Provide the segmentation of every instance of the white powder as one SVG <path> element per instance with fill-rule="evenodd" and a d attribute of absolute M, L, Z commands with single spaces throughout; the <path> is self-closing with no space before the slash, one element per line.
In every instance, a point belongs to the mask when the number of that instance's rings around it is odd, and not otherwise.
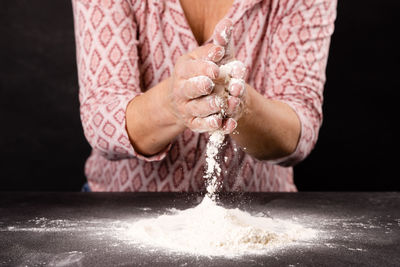
<path fill-rule="evenodd" d="M 231 32 L 232 32 L 233 27 L 225 27 L 221 33 L 221 36 L 224 40 L 226 44 L 229 43 L 230 38 L 228 38 L 228 31 Z"/>
<path fill-rule="evenodd" d="M 212 200 L 216 200 L 216 194 L 218 187 L 218 183 L 217 179 L 220 175 L 221 171 L 220 165 L 218 161 L 218 155 L 219 149 L 222 145 L 225 136 L 222 130 L 218 130 L 211 133 L 208 141 L 206 151 L 206 159 L 207 167 L 204 176 L 206 180 L 207 190 L 207 196 Z"/>
<path fill-rule="evenodd" d="M 226 113 L 227 106 L 226 102 L 225 97 L 222 97 L 218 95 L 215 98 L 215 102 L 218 107 L 221 108 L 221 113 L 222 117 L 225 117 Z"/>
<path fill-rule="evenodd" d="M 244 65 L 241 61 L 235 60 L 220 66 L 220 70 L 218 79 L 225 79 L 226 84 L 228 82 L 229 82 L 232 73 L 243 73 L 247 70 L 246 69 Z"/>
<path fill-rule="evenodd" d="M 194 208 L 180 211 L 174 210 L 172 215 L 163 215 L 157 218 L 140 220 L 127 229 L 127 233 L 128 237 L 148 245 L 165 248 L 169 250 L 199 255 L 232 257 L 247 254 L 258 254 L 265 253 L 274 249 L 280 248 L 294 242 L 298 242 L 311 239 L 316 237 L 316 231 L 304 228 L 303 226 L 287 221 L 268 218 L 257 216 L 253 216 L 246 212 L 236 209 L 226 209 L 215 204 L 216 203 L 206 196 L 200 204 Z"/>

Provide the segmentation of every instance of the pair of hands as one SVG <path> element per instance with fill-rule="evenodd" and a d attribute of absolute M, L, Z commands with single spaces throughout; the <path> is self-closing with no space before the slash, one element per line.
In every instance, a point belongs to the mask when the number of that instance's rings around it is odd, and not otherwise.
<path fill-rule="evenodd" d="M 215 27 L 214 34 L 214 43 L 199 47 L 191 52 L 180 57 L 175 65 L 173 73 L 170 80 L 168 91 L 168 109 L 175 117 L 179 125 L 186 127 L 196 132 L 210 132 L 221 129 L 227 134 L 232 133 L 237 125 L 237 121 L 242 114 L 244 109 L 246 92 L 244 78 L 246 73 L 246 69 L 243 63 L 234 59 L 234 54 L 231 43 L 232 23 L 229 19 L 224 19 Z"/>

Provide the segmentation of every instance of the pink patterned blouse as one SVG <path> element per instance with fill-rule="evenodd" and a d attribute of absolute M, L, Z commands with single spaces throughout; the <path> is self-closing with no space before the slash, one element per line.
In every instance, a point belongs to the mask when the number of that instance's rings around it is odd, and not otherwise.
<path fill-rule="evenodd" d="M 185 130 L 167 149 L 152 157 L 146 157 L 135 152 L 129 140 L 126 129 L 125 111 L 129 101 L 169 76 L 178 57 L 198 47 L 197 43 L 185 17 L 179 0 L 73 0 L 78 73 L 80 89 L 79 93 L 81 118 L 85 135 L 93 150 L 85 165 L 85 173 L 92 191 L 193 191 L 204 190 L 203 172 L 205 165 L 205 151 L 208 135 Z M 265 97 L 285 102 L 295 110 L 301 122 L 301 136 L 295 152 L 287 157 L 271 161 L 260 161 L 247 154 L 227 135 L 220 157 L 222 168 L 222 190 L 233 191 L 297 191 L 293 181 L 293 170 L 291 166 L 305 158 L 315 145 L 322 120 L 322 102 L 325 71 L 330 41 L 336 15 L 336 0 L 235 0 L 227 15 L 234 23 L 233 40 L 237 59 L 243 62 L 248 70 L 246 81 Z"/>

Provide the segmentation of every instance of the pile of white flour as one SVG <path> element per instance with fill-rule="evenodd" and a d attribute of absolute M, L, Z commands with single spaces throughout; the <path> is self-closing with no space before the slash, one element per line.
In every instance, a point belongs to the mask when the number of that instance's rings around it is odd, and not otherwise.
<path fill-rule="evenodd" d="M 258 216 L 254 216 L 238 209 L 229 209 L 216 205 L 215 202 L 206 196 L 200 204 L 194 208 L 183 210 L 173 210 L 173 214 L 169 215 L 163 215 L 157 218 L 147 219 L 140 220 L 132 225 L 127 231 L 129 238 L 152 246 L 164 248 L 174 251 L 198 255 L 234 257 L 246 254 L 256 254 L 265 253 L 273 249 L 284 247 L 295 241 L 299 241 L 310 240 L 316 236 L 316 232 L 294 223 L 282 220 L 274 219 Z"/>

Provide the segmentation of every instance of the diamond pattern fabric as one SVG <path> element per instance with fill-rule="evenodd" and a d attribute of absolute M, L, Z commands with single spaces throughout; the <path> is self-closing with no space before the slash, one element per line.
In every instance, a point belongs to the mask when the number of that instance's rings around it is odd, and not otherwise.
<path fill-rule="evenodd" d="M 93 149 L 85 165 L 85 173 L 92 191 L 195 191 L 204 190 L 203 172 L 205 167 L 205 151 L 208 135 L 195 133 L 187 129 L 165 150 L 152 157 L 146 157 L 137 153 L 130 143 L 125 124 L 125 112 L 128 102 L 169 76 L 178 57 L 198 47 L 178 0 L 150 0 L 146 1 L 124 0 L 72 0 L 73 5 L 79 87 L 80 113 L 85 136 Z M 322 120 L 323 87 L 330 40 L 336 16 L 336 0 L 235 0 L 227 16 L 234 22 L 233 43 L 238 60 L 242 61 L 248 69 L 246 81 L 265 97 L 287 103 L 297 114 L 301 122 L 301 136 L 295 152 L 287 157 L 271 161 L 260 161 L 247 154 L 227 135 L 226 144 L 221 151 L 222 169 L 222 191 L 295 191 L 292 166 L 305 158 L 315 145 Z"/>

